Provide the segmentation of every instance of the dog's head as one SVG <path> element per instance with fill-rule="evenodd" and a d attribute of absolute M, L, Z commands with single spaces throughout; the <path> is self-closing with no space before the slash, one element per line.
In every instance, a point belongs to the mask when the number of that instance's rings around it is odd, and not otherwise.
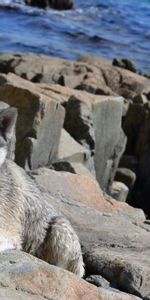
<path fill-rule="evenodd" d="M 0 111 L 0 167 L 1 167 L 5 160 L 7 155 L 8 149 L 8 145 L 11 139 L 12 138 L 16 123 L 17 117 L 17 109 L 12 107 L 9 107 Z"/>

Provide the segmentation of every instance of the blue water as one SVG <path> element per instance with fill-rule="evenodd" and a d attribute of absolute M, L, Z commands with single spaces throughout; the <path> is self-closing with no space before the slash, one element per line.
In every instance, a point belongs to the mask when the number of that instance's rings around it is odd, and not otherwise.
<path fill-rule="evenodd" d="M 99 55 L 111 59 L 115 57 L 128 57 L 134 61 L 138 70 L 145 72 L 150 73 L 150 0 L 75 0 L 75 9 L 70 11 L 44 10 L 23 5 L 23 0 L 0 0 L 0 52 L 27 52 L 38 53 L 66 58 L 67 59 L 77 59 L 82 55 L 88 54 L 93 55 Z"/>

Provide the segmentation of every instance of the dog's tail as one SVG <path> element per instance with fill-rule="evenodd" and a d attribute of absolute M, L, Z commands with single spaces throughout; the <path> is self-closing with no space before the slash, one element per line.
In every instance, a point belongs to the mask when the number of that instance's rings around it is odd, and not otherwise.
<path fill-rule="evenodd" d="M 51 221 L 47 230 L 46 236 L 43 245 L 41 249 L 42 250 L 39 256 L 44 260 L 51 264 L 53 264 L 66 269 L 76 274 L 80 277 L 83 277 L 84 273 L 84 266 L 82 254 L 79 239 L 76 233 L 72 227 L 69 221 L 63 217 L 58 216 L 60 217 L 54 217 Z"/>

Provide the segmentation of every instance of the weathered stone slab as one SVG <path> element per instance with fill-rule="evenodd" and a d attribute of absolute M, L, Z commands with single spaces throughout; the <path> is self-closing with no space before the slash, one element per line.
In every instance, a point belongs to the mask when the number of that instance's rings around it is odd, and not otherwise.
<path fill-rule="evenodd" d="M 150 241 L 149 237 L 150 231 L 149 225 L 144 223 L 144 218 L 142 219 L 141 211 L 130 207 L 126 204 L 107 198 L 107 202 L 100 191 L 98 186 L 91 176 L 90 177 L 61 172 L 57 172 L 43 168 L 33 174 L 38 184 L 43 188 L 50 192 L 50 203 L 56 207 L 71 220 L 79 234 L 83 248 L 87 271 L 91 274 L 100 274 L 110 281 L 112 286 L 115 281 L 115 286 L 124 291 L 146 298 L 150 292 L 149 277 L 150 279 L 150 259 L 149 255 L 150 247 Z"/>
<path fill-rule="evenodd" d="M 54 206 L 58 204 L 58 208 L 62 209 L 65 214 L 69 214 L 69 217 L 75 221 L 75 215 L 79 213 L 77 212 L 80 206 L 81 217 L 82 215 L 82 207 L 83 209 L 83 215 L 88 213 L 84 212 L 85 205 L 90 208 L 94 209 L 100 213 L 108 216 L 115 215 L 119 215 L 124 218 L 131 220 L 135 222 L 145 222 L 145 217 L 143 211 L 139 209 L 134 208 L 125 203 L 118 202 L 109 196 L 108 195 L 104 195 L 97 182 L 94 177 L 90 176 L 81 175 L 73 174 L 66 172 L 57 172 L 53 170 L 45 168 L 41 168 L 30 172 L 35 179 L 40 187 L 46 189 L 54 199 Z M 70 210 L 68 206 L 65 211 L 65 204 L 70 203 Z"/>
<path fill-rule="evenodd" d="M 125 149 L 126 142 L 126 138 L 121 129 L 121 123 L 123 103 L 123 99 L 118 97 L 112 97 L 107 99 L 107 96 L 99 101 L 95 101 L 93 104 L 93 116 L 95 132 L 95 161 L 96 177 L 99 183 L 102 188 L 107 190 L 111 184 L 114 178 L 115 172 L 119 163 L 120 158 L 123 153 Z"/>
<path fill-rule="evenodd" d="M 121 131 L 121 123 L 123 104 L 123 97 L 100 96 L 89 94 L 84 91 L 83 92 L 71 89 L 71 88 L 54 85 L 48 86 L 40 84 L 38 87 L 41 88 L 43 93 L 50 94 L 55 92 L 57 94 L 57 98 L 61 93 L 62 101 L 66 109 L 66 114 L 65 121 L 64 125 L 66 129 L 76 140 L 85 145 L 93 151 L 96 146 L 95 161 L 95 165 L 97 172 L 97 178 L 103 187 L 103 179 L 104 181 L 104 187 L 108 186 L 108 180 L 110 184 L 114 177 L 116 169 L 118 165 L 119 159 L 124 149 L 126 140 L 124 135 Z M 109 145 L 108 154 L 104 149 Z M 93 123 L 93 119 L 95 119 L 94 125 Z M 104 177 L 104 169 L 106 173 Z"/>
<path fill-rule="evenodd" d="M 45 165 L 53 161 L 53 160 L 57 155 L 59 141 L 62 125 L 63 127 L 64 115 L 64 108 L 51 98 L 38 92 L 32 83 L 29 83 L 25 80 L 16 76 L 0 74 L 0 98 L 5 102 L 12 106 L 17 107 L 18 111 L 18 117 L 16 129 L 16 161 L 20 166 L 31 169 L 41 166 Z"/>
<path fill-rule="evenodd" d="M 62 128 L 61 134 L 58 151 L 58 160 L 65 160 L 71 162 L 85 163 L 88 158 L 88 150 L 86 150 L 83 146 L 78 143 L 70 136 L 68 132 L 63 129 Z"/>
<path fill-rule="evenodd" d="M 79 142 L 91 150 L 91 155 L 95 153 L 95 159 L 96 177 L 102 187 L 108 189 L 108 187 L 112 182 L 121 156 L 125 148 L 126 143 L 126 139 L 121 129 L 121 122 L 123 110 L 123 97 L 100 96 L 89 94 L 84 91 L 79 91 L 56 85 L 47 86 L 41 84 L 37 86 L 41 88 L 43 93 L 50 94 L 55 92 L 58 96 L 61 94 L 64 105 L 66 109 L 66 113 L 64 125 L 65 129 Z M 89 169 L 93 169 L 91 166 Z"/>
<path fill-rule="evenodd" d="M 125 290 L 130 293 L 136 295 L 140 297 L 145 297 L 149 295 L 150 289 L 150 264 L 149 253 L 150 249 L 143 251 L 135 249 L 130 250 L 123 247 L 115 246 L 111 248 L 102 247 L 92 247 L 90 251 L 85 254 L 85 262 L 88 267 L 89 271 L 95 274 L 99 273 L 116 286 L 121 290 Z"/>

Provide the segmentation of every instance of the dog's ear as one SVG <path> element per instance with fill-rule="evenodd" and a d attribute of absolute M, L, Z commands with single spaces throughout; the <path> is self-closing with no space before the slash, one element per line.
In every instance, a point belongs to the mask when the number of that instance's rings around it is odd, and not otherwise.
<path fill-rule="evenodd" d="M 12 137 L 15 128 L 17 117 L 17 109 L 13 107 L 10 107 L 5 109 L 1 111 L 0 112 L 0 135 L 7 141 L 9 141 Z"/>

